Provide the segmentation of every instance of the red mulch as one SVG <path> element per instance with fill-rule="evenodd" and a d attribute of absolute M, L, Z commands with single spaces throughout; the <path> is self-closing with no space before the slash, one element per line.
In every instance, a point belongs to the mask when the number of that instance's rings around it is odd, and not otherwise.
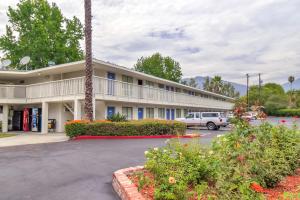
<path fill-rule="evenodd" d="M 298 200 L 300 199 L 300 169 L 297 169 L 295 175 L 291 176 L 288 176 L 283 180 L 275 187 L 270 189 L 264 189 L 264 193 L 268 200 L 276 200 L 291 199 L 291 197 L 289 198 L 284 198 L 284 192 L 291 194 L 288 196 L 293 196 L 292 200 L 293 199 Z"/>
<path fill-rule="evenodd" d="M 150 183 L 145 185 L 142 189 L 142 190 L 139 191 L 146 200 L 154 200 L 154 179 L 153 175 L 146 170 L 142 170 L 142 175 L 148 178 L 149 181 L 150 179 Z M 134 183 L 137 188 L 138 186 L 139 178 L 137 174 L 132 174 L 128 175 L 128 178 Z"/>
<path fill-rule="evenodd" d="M 288 176 L 283 180 L 275 187 L 274 188 L 264 189 L 263 192 L 268 200 L 282 200 L 287 199 L 300 200 L 300 169 L 297 169 L 295 175 L 291 176 Z M 154 179 L 153 175 L 146 170 L 141 170 L 142 174 L 150 180 L 150 184 L 144 186 L 140 192 L 146 200 L 154 200 Z M 132 175 L 128 175 L 129 179 L 138 187 L 139 177 L 135 174 L 130 174 Z M 289 198 L 284 198 L 284 193 L 288 193 L 289 194 Z M 197 199 L 196 196 L 195 199 Z"/>

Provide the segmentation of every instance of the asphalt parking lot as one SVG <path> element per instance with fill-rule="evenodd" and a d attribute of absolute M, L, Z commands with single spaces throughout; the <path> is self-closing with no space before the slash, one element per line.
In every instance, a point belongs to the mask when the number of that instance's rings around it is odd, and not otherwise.
<path fill-rule="evenodd" d="M 144 151 L 153 147 L 159 147 L 165 145 L 165 139 L 136 139 L 134 140 L 100 140 L 70 141 L 57 143 L 29 145 L 12 147 L 6 147 L 0 148 L 0 199 L 7 200 L 80 200 L 84 199 L 91 200 L 114 200 L 119 199 L 111 187 L 112 173 L 119 169 L 143 164 L 144 160 Z M 203 137 L 195 139 L 202 145 L 209 145 L 212 139 L 219 134 L 226 134 L 229 128 L 222 128 L 218 131 L 209 131 L 204 128 L 200 129 L 189 129 L 188 133 L 201 133 Z M 275 124 L 282 120 L 279 118 L 270 118 L 269 121 Z M 285 119 L 288 126 L 292 125 L 293 119 Z M 182 139 L 183 143 L 192 139 Z M 259 124 L 258 120 L 251 123 Z M 299 126 L 300 119 L 296 122 Z"/>

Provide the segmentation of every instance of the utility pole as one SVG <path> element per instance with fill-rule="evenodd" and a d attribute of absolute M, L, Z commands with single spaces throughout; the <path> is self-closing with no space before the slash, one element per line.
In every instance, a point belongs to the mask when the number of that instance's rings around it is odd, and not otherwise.
<path fill-rule="evenodd" d="M 261 82 L 262 84 L 261 79 L 261 73 L 258 74 L 259 78 L 259 104 L 261 104 Z"/>
<path fill-rule="evenodd" d="M 247 72 L 246 76 L 247 80 L 247 111 L 249 111 L 249 75 Z"/>

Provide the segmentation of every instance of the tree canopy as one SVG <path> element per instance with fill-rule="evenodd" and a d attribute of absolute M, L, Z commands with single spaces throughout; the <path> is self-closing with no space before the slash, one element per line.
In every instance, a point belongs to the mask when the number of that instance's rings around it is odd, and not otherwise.
<path fill-rule="evenodd" d="M 220 76 L 214 76 L 211 80 L 208 76 L 206 79 L 203 85 L 203 88 L 208 91 L 227 96 L 235 98 L 235 97 L 239 97 L 239 92 L 235 91 L 235 90 L 234 86 L 230 83 L 228 82 L 224 82 Z"/>
<path fill-rule="evenodd" d="M 139 58 L 137 62 L 134 66 L 134 69 L 137 71 L 152 75 L 158 77 L 166 79 L 173 81 L 178 82 L 180 81 L 182 77 L 182 73 L 181 68 L 179 63 L 168 56 L 167 57 L 163 57 L 160 53 L 156 53 L 151 56 L 147 57 L 143 57 Z"/>
<path fill-rule="evenodd" d="M 7 14 L 9 21 L 9 25 L 6 25 L 6 33 L 0 37 L 0 50 L 2 50 L 4 54 L 3 59 L 10 59 L 12 62 L 11 68 L 24 69 L 24 66 L 19 66 L 20 59 L 25 56 L 30 56 L 31 60 L 30 69 L 42 68 L 48 66 L 48 62 L 51 61 L 57 64 L 81 60 L 84 56 L 79 42 L 83 37 L 83 26 L 78 18 L 67 19 L 62 13 L 55 3 L 50 4 L 45 0 L 22 0 L 18 3 L 16 8 L 9 7 Z"/>

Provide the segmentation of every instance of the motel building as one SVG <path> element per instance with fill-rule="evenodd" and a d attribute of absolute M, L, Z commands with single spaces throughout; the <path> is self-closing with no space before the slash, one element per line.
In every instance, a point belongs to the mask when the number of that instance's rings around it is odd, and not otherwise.
<path fill-rule="evenodd" d="M 48 133 L 49 132 L 64 132 L 64 123 L 70 120 L 84 119 L 84 108 L 85 60 L 28 71 L 20 71 L 4 70 L 0 71 L 0 119 L 2 122 L 2 132 L 16 131 Z M 115 113 L 120 113 L 126 116 L 130 120 L 132 119 L 137 120 L 149 118 L 172 120 L 176 118 L 183 117 L 190 111 L 220 111 L 225 112 L 232 109 L 234 99 L 224 96 L 149 75 L 110 63 L 94 59 L 93 64 L 94 69 L 93 82 L 94 104 L 94 119 L 104 119 Z"/>

